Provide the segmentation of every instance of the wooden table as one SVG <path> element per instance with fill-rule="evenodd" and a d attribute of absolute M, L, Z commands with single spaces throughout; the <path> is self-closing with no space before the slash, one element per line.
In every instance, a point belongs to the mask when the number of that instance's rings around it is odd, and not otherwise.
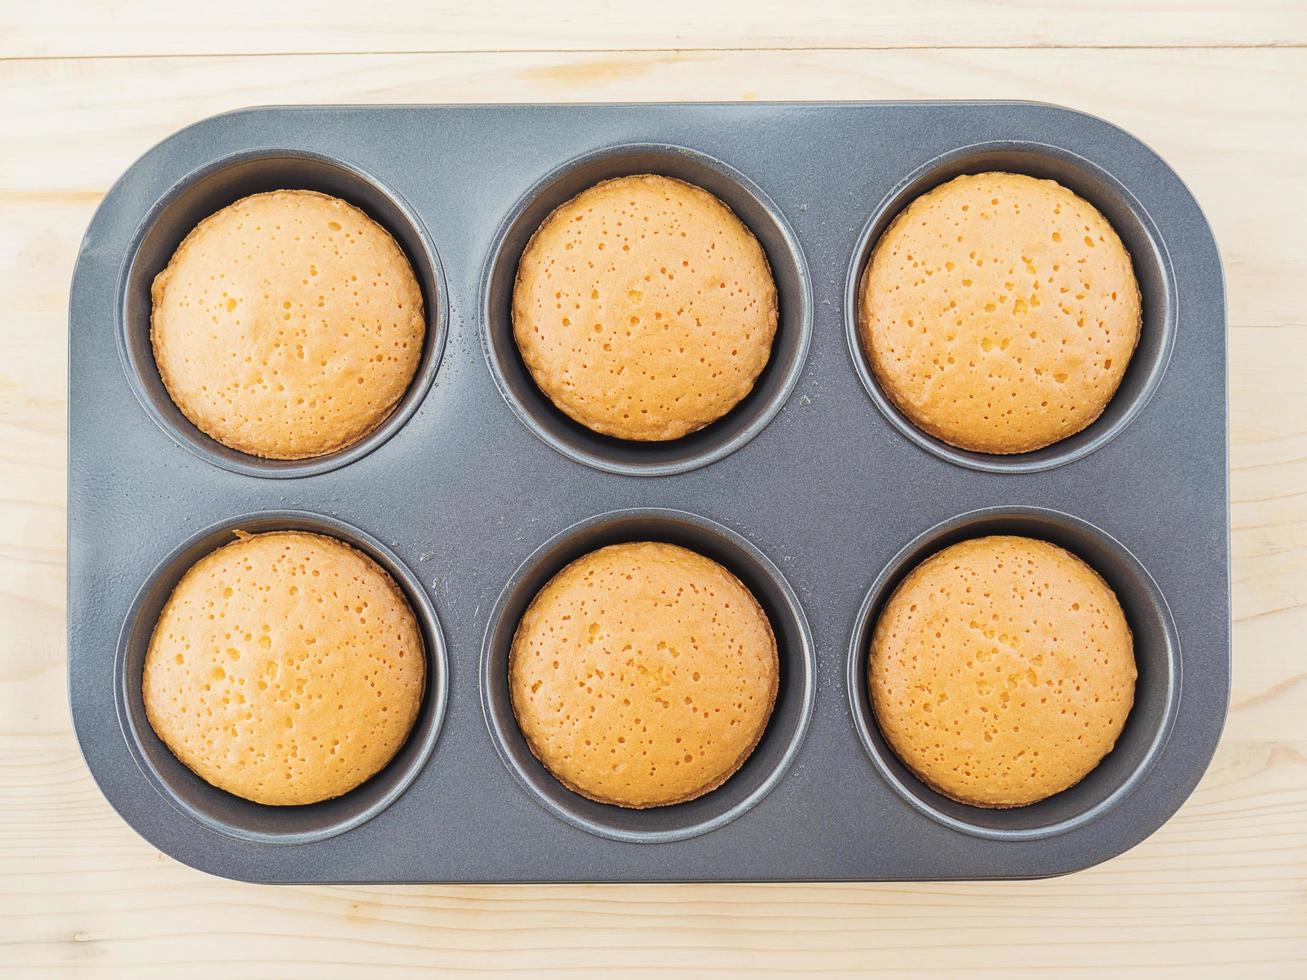
<path fill-rule="evenodd" d="M 400 976 L 431 969 L 633 976 L 672 966 L 692 972 L 914 973 L 980 977 L 1119 969 L 1124 973 L 1307 976 L 1307 239 L 1307 6 L 1299 0 L 1103 0 L 1058 6 L 1027 2 L 852 3 L 668 0 L 626 11 L 601 0 L 553 4 L 311 0 L 146 3 L 0 0 L 0 604 L 0 974 L 108 976 Z M 1205 207 L 1223 251 L 1229 292 L 1235 647 L 1233 700 L 1224 739 L 1208 774 L 1182 812 L 1146 843 L 1103 866 L 1059 880 L 1019 883 L 761 886 L 259 887 L 210 878 L 157 853 L 118 818 L 95 788 L 71 733 L 65 686 L 66 294 L 81 234 L 108 185 L 148 146 L 191 121 L 229 108 L 258 103 L 1031 98 L 1107 116 L 1149 143 L 1174 165 Z"/>

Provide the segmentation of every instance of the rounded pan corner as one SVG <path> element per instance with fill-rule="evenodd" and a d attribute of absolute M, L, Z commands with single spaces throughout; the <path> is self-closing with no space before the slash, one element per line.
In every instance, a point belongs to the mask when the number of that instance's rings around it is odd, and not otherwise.
<path fill-rule="evenodd" d="M 1225 279 L 1223 262 L 1211 223 L 1205 211 L 1185 180 L 1166 159 L 1149 142 L 1123 126 L 1093 112 L 1059 104 L 1034 100 L 1015 100 L 1010 104 L 1034 108 L 1075 120 L 1079 124 L 1088 124 L 1110 132 L 1128 141 L 1134 148 L 1147 156 L 1149 163 L 1164 172 L 1168 179 L 1181 190 L 1202 221 L 1217 261 L 1223 296 Z"/>

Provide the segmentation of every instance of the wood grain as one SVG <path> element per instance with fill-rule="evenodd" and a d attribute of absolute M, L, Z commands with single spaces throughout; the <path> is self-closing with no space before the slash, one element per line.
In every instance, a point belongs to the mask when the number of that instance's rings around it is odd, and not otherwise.
<path fill-rule="evenodd" d="M 277 14 L 240 0 L 227 5 L 178 4 L 166 27 L 140 15 L 143 4 L 5 4 L 0 18 L 0 337 L 0 974 L 31 976 L 409 976 L 436 969 L 480 974 L 649 975 L 673 967 L 694 975 L 743 973 L 1000 977 L 1028 974 L 1307 976 L 1307 398 L 1307 193 L 1307 67 L 1302 4 L 1086 3 L 1062 16 L 1039 4 L 1004 3 L 991 18 L 978 3 L 953 2 L 934 9 L 695 4 L 692 18 L 626 13 L 594 19 L 521 4 L 496 19 L 452 4 L 379 4 L 372 27 L 357 28 L 357 7 L 329 2 Z M 1223 252 L 1229 293 L 1235 638 L 1233 707 L 1216 761 L 1191 800 L 1165 828 L 1128 854 L 1084 873 L 1048 882 L 837 886 L 259 887 L 205 877 L 153 851 L 110 810 L 78 755 L 66 706 L 64 633 L 66 292 L 81 234 L 108 185 L 145 149 L 179 127 L 215 112 L 255 103 L 530 100 L 1015 98 L 1036 98 L 1099 113 L 1138 135 L 1169 159 L 1205 206 Z M 274 55 L 277 50 L 362 53 Z M 431 46 L 439 53 L 381 54 Z M 661 4 L 667 16 L 692 8 Z"/>
<path fill-rule="evenodd" d="M 78 0 L 48 0 L 44 3 L 8 4 L 0 15 L 0 57 L 31 57 L 459 51 L 798 49 L 864 48 L 1282 46 L 1307 42 L 1307 9 L 1297 0 L 1244 0 L 1235 17 L 1231 5 L 1217 0 L 1105 0 L 1076 4 L 1053 0 L 995 3 L 984 0 L 938 0 L 928 4 L 850 3 L 843 0 L 757 0 L 704 3 L 699 0 L 664 0 L 655 7 L 609 0 L 578 0 L 555 6 L 523 0 L 474 5 L 454 0 L 373 0 L 365 6 L 345 0 L 229 0 L 225 3 L 172 5 L 165 17 L 151 0 L 123 0 L 109 5 Z"/>

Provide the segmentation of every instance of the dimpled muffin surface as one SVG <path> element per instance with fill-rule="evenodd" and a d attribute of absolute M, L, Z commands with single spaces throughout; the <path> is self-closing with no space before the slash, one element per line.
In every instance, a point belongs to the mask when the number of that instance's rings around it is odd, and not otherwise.
<path fill-rule="evenodd" d="M 693 799 L 719 786 L 744 763 L 763 734 L 775 701 L 780 677 L 777 646 L 768 618 L 747 588 L 727 569 L 698 553 L 667 543 L 641 542 L 613 545 L 589 553 L 564 568 L 540 590 L 521 619 L 510 652 L 510 691 L 517 720 L 532 752 L 565 786 L 591 799 L 631 808 L 655 807 Z"/>
<path fill-rule="evenodd" d="M 334 538 L 302 532 L 270 532 L 241 538 L 200 559 L 181 579 L 163 609 L 148 647 L 143 676 L 144 703 L 150 725 L 179 760 L 212 785 L 260 804 L 308 805 L 344 794 L 380 771 L 403 745 L 417 717 L 425 688 L 425 653 L 417 622 L 403 594 L 388 574 L 371 559 Z"/>
<path fill-rule="evenodd" d="M 876 380 L 887 397 L 920 429 L 956 447 L 985 453 L 1006 454 L 1033 451 L 1077 433 L 1097 419 L 1115 393 L 1135 349 L 1141 328 L 1141 299 L 1130 256 L 1109 222 L 1089 203 L 1055 182 L 1005 172 L 961 176 L 917 198 L 894 220 L 876 245 L 862 281 L 858 312 L 861 341 Z"/>
<path fill-rule="evenodd" d="M 1037 539 L 993 535 L 946 547 L 911 571 L 888 600 L 874 628 L 870 654 L 870 688 L 875 719 L 892 749 L 925 783 L 954 800 L 982 807 L 1003 808 L 1030 804 L 1071 787 L 1092 771 L 1114 746 L 1133 704 L 1136 671 L 1131 632 L 1114 592 L 1086 563 L 1062 548 Z"/>
<path fill-rule="evenodd" d="M 532 236 L 519 263 L 512 304 L 514 336 L 525 363 L 538 387 L 563 413 L 596 432 L 627 440 L 658 441 L 678 439 L 722 417 L 749 393 L 769 359 L 778 320 L 777 292 L 767 259 L 756 238 L 725 204 L 702 188 L 655 174 L 609 179 L 586 190 L 554 210 Z"/>
<path fill-rule="evenodd" d="M 303 460 L 352 446 L 384 421 L 407 391 L 422 354 L 425 326 L 421 289 L 406 256 L 384 228 L 349 203 L 311 190 L 284 190 L 245 197 L 203 220 L 184 240 L 152 286 L 152 342 L 159 373 L 174 403 L 197 428 L 224 445 L 258 457 Z"/>

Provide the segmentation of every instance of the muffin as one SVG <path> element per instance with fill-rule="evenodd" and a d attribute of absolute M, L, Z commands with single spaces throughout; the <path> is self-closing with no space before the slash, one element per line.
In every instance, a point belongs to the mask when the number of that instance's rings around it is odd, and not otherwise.
<path fill-rule="evenodd" d="M 920 429 L 954 446 L 983 453 L 1006 454 L 1034 451 L 1077 433 L 1097 419 L 1116 392 L 1136 346 L 1141 328 L 1141 299 L 1130 256 L 1112 226 L 1090 203 L 1053 181 L 1005 172 L 961 176 L 917 198 L 895 219 L 876 244 L 862 280 L 858 307 L 860 339 L 876 381 L 891 402 Z"/>
<path fill-rule="evenodd" d="M 1079 783 L 1112 749 L 1132 708 L 1136 675 L 1131 632 L 1114 592 L 1095 571 L 1073 554 L 1045 541 L 1015 536 L 992 536 L 956 543 L 924 561 L 906 576 L 884 607 L 874 628 L 870 652 L 870 693 L 875 720 L 892 750 L 923 782 L 949 798 L 978 807 L 1007 808 L 1032 804 Z"/>
<path fill-rule="evenodd" d="M 425 325 L 422 292 L 407 258 L 385 229 L 347 202 L 308 190 L 285 190 L 248 196 L 204 219 L 183 241 L 152 285 L 151 339 L 159 374 L 173 402 L 198 429 L 225 446 L 259 457 L 294 460 L 330 454 L 358 442 L 386 419 L 409 388 L 422 353 Z"/>
<path fill-rule="evenodd" d="M 515 340 L 534 382 L 559 410 L 592 431 L 625 440 L 660 441 L 678 439 L 721 418 L 749 393 L 769 359 L 778 320 L 777 292 L 767 259 L 756 238 L 725 204 L 702 188 L 655 174 L 610 179 L 587 189 L 552 212 L 532 236 L 520 260 L 513 293 L 512 315 Z"/>
<path fill-rule="evenodd" d="M 207 782 L 239 797 L 269 805 L 306 805 L 342 795 L 380 771 L 403 745 L 417 717 L 424 693 L 426 664 L 422 639 L 414 614 L 394 580 L 370 558 L 332 537 L 288 531 L 249 535 L 237 531 L 238 540 L 201 558 L 181 579 L 162 610 L 147 651 L 143 677 L 144 706 L 150 725 L 176 757 Z"/>
<path fill-rule="evenodd" d="M 768 618 L 749 590 L 727 569 L 698 553 L 668 543 L 640 542 L 612 545 L 584 555 L 561 570 L 536 595 L 520 621 L 510 649 L 509 683 L 513 709 L 531 752 L 566 787 L 593 800 L 630 808 L 649 808 L 692 800 L 718 787 L 742 766 L 761 738 L 775 703 L 779 681 L 778 649 Z"/>

